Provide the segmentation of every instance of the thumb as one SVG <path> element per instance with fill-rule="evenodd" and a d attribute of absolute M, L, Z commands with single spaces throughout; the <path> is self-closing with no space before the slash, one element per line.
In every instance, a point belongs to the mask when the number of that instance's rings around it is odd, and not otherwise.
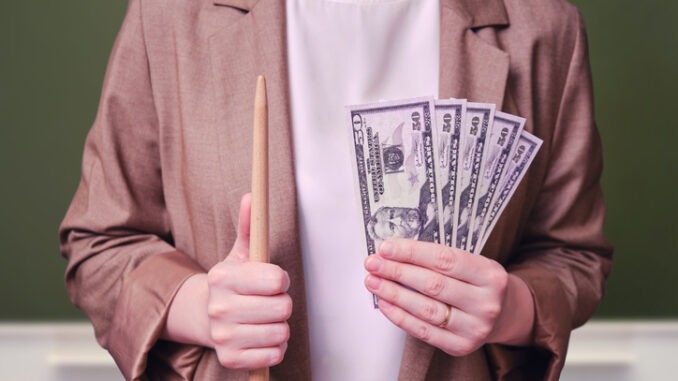
<path fill-rule="evenodd" d="M 251 218 L 251 193 L 247 193 L 242 197 L 240 205 L 236 240 L 230 254 L 229 254 L 228 258 L 232 258 L 241 261 L 249 261 L 250 222 Z"/>

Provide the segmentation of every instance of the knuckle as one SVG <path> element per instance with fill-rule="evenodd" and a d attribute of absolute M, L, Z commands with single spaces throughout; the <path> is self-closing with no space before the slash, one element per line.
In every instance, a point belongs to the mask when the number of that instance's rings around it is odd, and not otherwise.
<path fill-rule="evenodd" d="M 270 285 L 272 293 L 277 294 L 286 292 L 289 284 L 288 276 L 286 272 L 279 267 L 275 265 L 272 269 L 270 277 Z"/>
<path fill-rule="evenodd" d="M 391 321 L 397 326 L 403 329 L 404 329 L 405 321 L 404 314 L 395 312 L 390 315 L 390 317 Z"/>
<path fill-rule="evenodd" d="M 207 276 L 208 286 L 211 288 L 219 286 L 223 281 L 226 277 L 226 272 L 221 265 L 217 265 L 208 270 Z"/>
<path fill-rule="evenodd" d="M 499 292 L 502 293 L 505 291 L 508 285 L 508 275 L 502 266 L 498 264 L 491 270 L 487 272 L 487 280 L 490 285 Z"/>
<path fill-rule="evenodd" d="M 415 337 L 425 342 L 430 342 L 432 333 L 429 325 L 425 324 L 418 324 L 415 328 L 413 333 Z"/>
<path fill-rule="evenodd" d="M 226 368 L 232 369 L 234 368 L 231 360 L 223 355 L 218 350 L 217 355 L 217 357 L 220 365 Z"/>
<path fill-rule="evenodd" d="M 288 291 L 291 285 L 291 280 L 288 273 L 285 271 L 283 271 L 283 280 L 282 291 L 283 293 Z"/>
<path fill-rule="evenodd" d="M 291 334 L 289 324 L 284 322 L 279 330 L 279 342 L 282 343 L 286 343 L 289 339 Z"/>
<path fill-rule="evenodd" d="M 390 270 L 392 280 L 396 281 L 400 281 L 402 278 L 402 266 L 401 266 L 397 264 L 391 264 L 393 265 L 389 266 L 391 268 L 391 272 Z"/>
<path fill-rule="evenodd" d="M 274 272 L 273 279 L 272 283 L 274 292 L 279 293 L 284 292 L 286 287 L 286 280 L 285 273 L 282 271 L 279 270 Z"/>
<path fill-rule="evenodd" d="M 463 340 L 458 349 L 459 350 L 461 355 L 467 355 L 471 353 L 475 348 L 475 346 L 473 342 L 469 340 Z"/>
<path fill-rule="evenodd" d="M 282 347 L 278 347 L 273 349 L 271 354 L 270 356 L 270 360 L 269 364 L 272 365 L 276 365 L 280 363 L 281 363 L 284 358 L 284 354 L 285 352 L 283 348 Z"/>
<path fill-rule="evenodd" d="M 424 320 L 432 322 L 435 318 L 437 316 L 438 312 L 437 304 L 432 302 L 428 302 L 424 304 L 424 305 L 421 312 L 421 315 Z"/>
<path fill-rule="evenodd" d="M 465 356 L 473 352 L 477 348 L 473 341 L 466 339 L 462 339 L 453 347 L 447 352 L 453 356 Z"/>
<path fill-rule="evenodd" d="M 445 288 L 446 282 L 445 278 L 441 275 L 438 275 L 431 277 L 427 280 L 426 285 L 424 291 L 425 294 L 435 297 L 440 295 Z"/>
<path fill-rule="evenodd" d="M 410 263 L 415 259 L 416 255 L 416 246 L 414 241 L 408 241 L 405 247 L 404 254 L 405 260 Z"/>
<path fill-rule="evenodd" d="M 444 348 L 440 348 L 445 352 L 451 356 L 456 357 L 461 357 L 462 355 L 461 351 L 459 351 L 457 347 L 453 346 L 448 346 Z"/>
<path fill-rule="evenodd" d="M 474 336 L 475 341 L 479 342 L 480 343 L 484 342 L 491 332 L 491 328 L 488 324 L 483 324 L 475 330 L 475 338 Z"/>
<path fill-rule="evenodd" d="M 386 297 L 394 304 L 398 305 L 402 296 L 401 291 L 399 287 L 385 287 L 384 290 L 385 288 Z"/>
<path fill-rule="evenodd" d="M 289 327 L 287 323 L 281 323 L 273 325 L 269 328 L 267 332 L 267 336 L 271 338 L 271 342 L 276 345 L 280 345 L 287 342 L 290 336 L 290 332 Z"/>
<path fill-rule="evenodd" d="M 212 302 L 214 303 L 208 303 L 207 309 L 207 313 L 208 317 L 214 319 L 222 317 L 228 314 L 228 310 L 226 306 L 220 303 L 216 303 Z"/>
<path fill-rule="evenodd" d="M 285 294 L 281 301 L 275 305 L 277 310 L 276 315 L 282 320 L 286 320 L 290 318 L 292 314 L 293 310 L 293 303 L 291 298 L 289 295 Z"/>
<path fill-rule="evenodd" d="M 483 321 L 488 321 L 493 322 L 500 315 L 501 311 L 501 305 L 499 301 L 492 301 L 486 303 L 482 305 L 481 310 L 480 308 L 478 317 Z"/>
<path fill-rule="evenodd" d="M 434 262 L 435 269 L 441 272 L 448 272 L 454 270 L 454 266 L 455 266 L 457 262 L 455 258 L 454 254 L 451 249 L 446 247 L 443 247 L 439 249 Z"/>
<path fill-rule="evenodd" d="M 227 329 L 221 328 L 211 328 L 211 335 L 212 339 L 216 344 L 221 346 L 229 344 L 233 339 L 234 336 L 232 331 Z"/>
<path fill-rule="evenodd" d="M 242 365 L 233 355 L 230 351 L 226 351 L 221 349 L 217 349 L 217 357 L 219 362 L 223 367 L 231 369 L 241 369 Z"/>
<path fill-rule="evenodd" d="M 501 312 L 501 308 L 499 304 L 495 303 L 491 303 L 487 308 L 485 313 L 486 317 L 492 321 L 493 321 L 499 316 Z"/>

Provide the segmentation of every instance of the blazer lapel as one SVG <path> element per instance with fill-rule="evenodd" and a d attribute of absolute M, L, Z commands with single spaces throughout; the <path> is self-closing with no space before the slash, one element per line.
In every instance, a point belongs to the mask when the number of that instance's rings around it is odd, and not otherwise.
<path fill-rule="evenodd" d="M 509 57 L 507 53 L 483 40 L 476 34 L 475 29 L 490 26 L 508 25 L 508 21 L 502 0 L 485 1 L 481 2 L 472 0 L 441 0 L 441 35 L 440 56 L 441 56 L 439 89 L 441 98 L 453 97 L 469 99 L 469 101 L 495 103 L 500 110 L 503 104 L 505 88 L 509 69 Z"/>
<path fill-rule="evenodd" d="M 234 23 L 224 27 L 210 37 L 210 47 L 218 104 L 216 127 L 218 131 L 221 163 L 230 200 L 236 204 L 241 195 L 250 190 L 253 111 L 253 105 L 256 77 L 261 74 L 265 76 L 267 84 L 269 115 L 269 181 L 270 193 L 271 247 L 272 261 L 276 260 L 274 251 L 275 237 L 288 237 L 296 235 L 296 201 L 288 93 L 284 6 L 284 2 L 273 0 L 247 1 L 242 0 L 220 0 L 213 3 L 231 6 L 249 12 Z M 237 221 L 237 209 L 231 211 L 233 220 Z"/>
<path fill-rule="evenodd" d="M 509 57 L 507 53 L 483 40 L 477 35 L 475 30 L 483 27 L 508 25 L 508 18 L 502 0 L 481 1 L 473 0 L 441 0 L 440 18 L 440 63 L 439 94 L 441 98 L 465 98 L 471 101 L 497 104 L 497 109 L 502 109 L 509 68 Z M 411 336 L 407 338 L 401 364 L 399 380 L 425 380 L 435 348 Z"/>

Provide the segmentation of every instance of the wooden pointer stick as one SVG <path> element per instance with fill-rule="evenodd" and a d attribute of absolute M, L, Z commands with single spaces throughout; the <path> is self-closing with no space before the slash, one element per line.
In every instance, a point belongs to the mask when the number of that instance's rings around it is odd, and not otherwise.
<path fill-rule="evenodd" d="M 254 107 L 253 154 L 252 169 L 252 190 L 250 236 L 250 260 L 258 262 L 268 262 L 269 244 L 268 246 L 269 232 L 268 191 L 268 112 L 266 86 L 264 77 L 260 75 L 257 79 Z M 269 368 L 250 370 L 249 381 L 269 381 Z"/>

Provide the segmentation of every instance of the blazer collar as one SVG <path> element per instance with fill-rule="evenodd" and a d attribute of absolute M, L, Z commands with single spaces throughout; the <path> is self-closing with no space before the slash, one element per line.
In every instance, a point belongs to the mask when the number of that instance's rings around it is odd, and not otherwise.
<path fill-rule="evenodd" d="M 468 16 L 468 20 L 470 28 L 476 28 L 488 26 L 493 26 L 508 25 L 508 18 L 503 0 L 487 0 L 483 1 L 473 0 L 441 0 L 441 6 L 459 10 Z M 213 4 L 228 6 L 248 12 L 252 9 L 259 0 L 212 0 Z"/>
<path fill-rule="evenodd" d="M 439 96 L 465 98 L 474 101 L 496 103 L 498 108 L 502 108 L 504 100 L 504 90 L 508 73 L 509 58 L 507 54 L 490 43 L 479 38 L 473 31 L 480 28 L 491 26 L 509 26 L 509 19 L 503 0 L 440 0 L 441 8 L 441 63 Z M 264 4 L 268 1 L 256 0 L 209 0 L 212 4 L 232 7 L 245 12 L 253 11 L 260 2 Z M 277 19 L 284 21 L 284 4 L 277 4 Z"/>

